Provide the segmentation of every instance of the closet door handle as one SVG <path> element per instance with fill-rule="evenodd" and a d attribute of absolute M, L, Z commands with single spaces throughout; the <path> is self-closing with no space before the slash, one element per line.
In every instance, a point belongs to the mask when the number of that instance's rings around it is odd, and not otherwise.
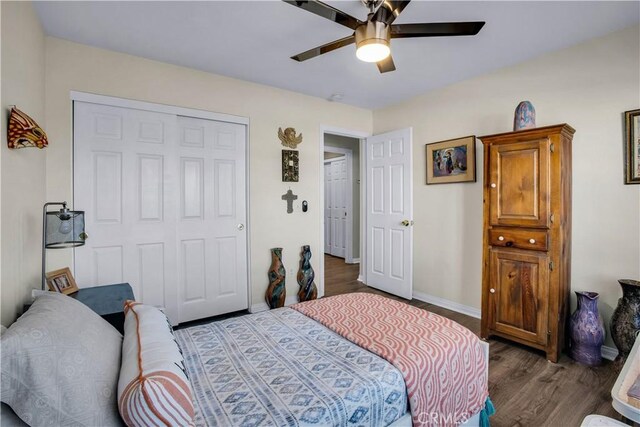
<path fill-rule="evenodd" d="M 245 227 L 244 224 L 238 224 L 237 227 L 238 230 L 242 231 L 244 228 Z"/>

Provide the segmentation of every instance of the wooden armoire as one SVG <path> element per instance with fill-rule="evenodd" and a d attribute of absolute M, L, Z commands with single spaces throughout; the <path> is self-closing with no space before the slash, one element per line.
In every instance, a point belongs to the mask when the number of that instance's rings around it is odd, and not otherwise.
<path fill-rule="evenodd" d="M 571 146 L 574 129 L 566 124 L 557 125 L 480 137 L 484 147 L 484 214 L 481 337 L 496 335 L 545 351 L 548 361 L 557 362 L 565 337 L 565 324 L 569 309 L 571 238 Z"/>

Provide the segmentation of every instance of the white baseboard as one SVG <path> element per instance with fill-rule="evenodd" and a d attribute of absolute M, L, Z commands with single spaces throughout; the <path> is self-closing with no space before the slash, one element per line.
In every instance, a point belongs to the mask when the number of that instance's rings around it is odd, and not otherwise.
<path fill-rule="evenodd" d="M 602 346 L 601 350 L 601 354 L 604 359 L 611 360 L 611 361 L 615 359 L 618 355 L 618 351 L 615 347 Z"/>
<path fill-rule="evenodd" d="M 361 262 L 360 258 L 353 258 L 350 263 L 351 264 L 359 264 Z"/>
<path fill-rule="evenodd" d="M 363 283 L 365 283 L 364 278 L 362 275 L 360 275 L 357 277 L 357 281 L 359 281 Z"/>
<path fill-rule="evenodd" d="M 269 310 L 269 305 L 265 302 L 259 302 L 261 303 L 252 304 L 249 310 L 251 314 L 252 313 L 256 313 Z M 291 295 L 286 297 L 285 302 L 285 306 L 288 306 L 294 304 L 298 302 L 297 294 L 295 295 Z"/>
<path fill-rule="evenodd" d="M 413 293 L 413 298 L 425 302 L 447 309 L 453 311 L 457 312 L 476 318 L 481 318 L 481 313 L 480 309 L 465 305 L 449 300 L 424 293 L 415 291 Z"/>

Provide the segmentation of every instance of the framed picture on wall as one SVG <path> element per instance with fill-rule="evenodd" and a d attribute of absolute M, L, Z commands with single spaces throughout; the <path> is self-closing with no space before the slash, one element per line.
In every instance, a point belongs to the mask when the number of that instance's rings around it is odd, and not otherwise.
<path fill-rule="evenodd" d="M 432 184 L 470 182 L 476 182 L 475 153 L 476 136 L 467 136 L 467 137 L 426 144 L 426 169 L 427 173 L 426 184 Z"/>
<path fill-rule="evenodd" d="M 65 268 L 46 273 L 46 281 L 48 285 L 49 290 L 65 294 L 70 294 L 78 291 L 79 290 L 74 279 L 72 274 L 69 268 Z"/>
<path fill-rule="evenodd" d="M 625 184 L 640 184 L 640 109 L 625 112 L 625 169 Z"/>

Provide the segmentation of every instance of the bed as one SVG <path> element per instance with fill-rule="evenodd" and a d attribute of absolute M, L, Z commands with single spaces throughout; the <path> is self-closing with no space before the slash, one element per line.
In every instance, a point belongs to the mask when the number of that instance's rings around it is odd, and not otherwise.
<path fill-rule="evenodd" d="M 381 358 L 379 348 L 365 348 L 357 336 L 344 337 L 358 328 L 350 324 L 357 315 L 344 316 L 349 332 L 341 331 L 338 325 L 325 325 L 328 321 L 311 313 L 314 308 L 335 318 L 349 309 L 324 298 L 321 304 L 331 302 L 331 306 L 299 304 L 293 308 L 283 308 L 176 330 L 171 337 L 181 355 L 168 360 L 178 374 L 184 372 L 193 405 L 193 424 L 200 426 L 306 426 L 345 425 L 370 426 L 450 425 L 454 424 L 479 425 L 484 404 L 476 408 L 462 420 L 443 422 L 433 418 L 419 421 L 409 413 L 416 396 L 411 399 L 404 367 L 392 358 Z M 126 341 L 132 327 L 126 323 L 121 365 L 118 369 L 120 414 L 123 414 L 122 392 L 124 371 L 135 371 L 140 357 L 127 356 Z M 102 423 L 81 419 L 67 413 L 57 420 L 62 424 L 71 417 L 73 424 L 94 425 L 111 425 L 126 420 L 128 424 L 136 424 L 131 414 L 106 421 L 109 415 L 102 415 Z M 7 385 L 3 384 L 3 402 L 9 403 L 21 418 L 39 424 L 33 408 L 27 407 L 5 398 Z M 484 372 L 475 371 L 476 381 L 486 389 L 488 352 L 488 344 L 476 339 L 484 361 Z M 4 369 L 16 362 L 5 363 L 5 348 L 12 350 L 3 337 L 3 382 L 15 380 Z M 152 343 L 154 357 L 165 353 Z M 58 396 L 56 402 L 73 400 L 72 396 Z M 145 339 L 137 339 L 138 346 L 147 346 Z M 46 311 L 49 317 L 61 307 Z M 128 353 L 140 355 L 138 347 Z M 126 359 L 131 359 L 132 365 L 126 369 Z M 56 295 L 58 305 L 64 296 Z M 146 366 L 158 366 L 154 360 Z M 391 300 L 385 299 L 384 305 L 392 304 Z M 32 330 L 34 325 L 21 325 Z M 167 423 L 180 426 L 184 422 Z M 131 372 L 131 378 L 141 375 Z M 363 299 L 353 294 L 352 299 Z M 160 322 L 153 320 L 154 327 Z"/>

